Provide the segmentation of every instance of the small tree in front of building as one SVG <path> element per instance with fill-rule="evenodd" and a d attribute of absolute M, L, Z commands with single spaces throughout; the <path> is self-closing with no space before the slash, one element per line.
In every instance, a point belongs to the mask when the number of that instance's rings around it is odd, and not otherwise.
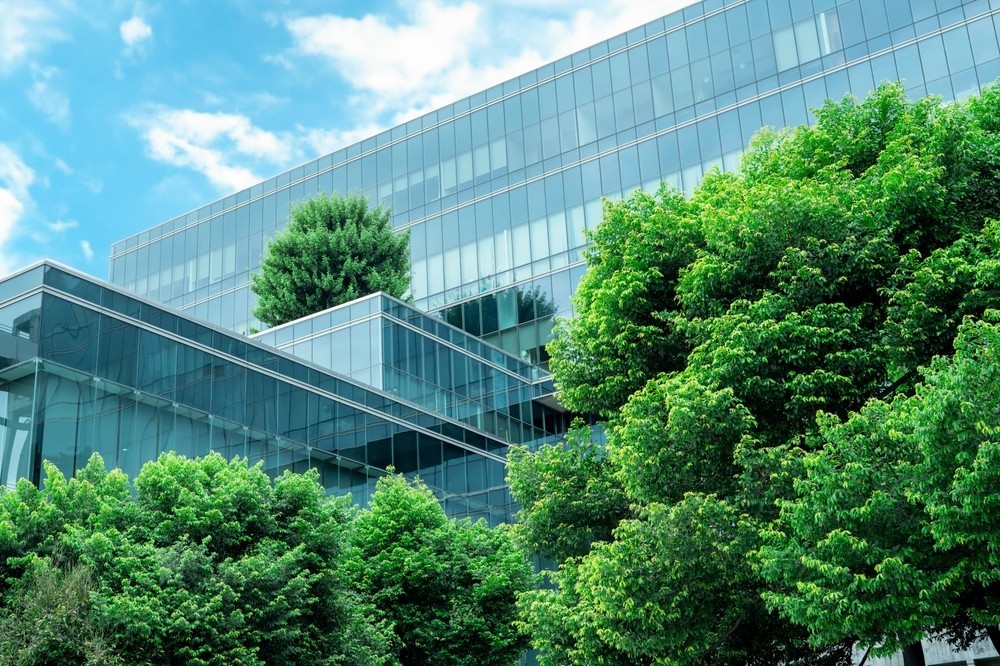
<path fill-rule="evenodd" d="M 410 285 L 409 233 L 394 233 L 391 225 L 389 211 L 381 207 L 371 209 L 365 196 L 357 194 L 339 195 L 320 194 L 293 207 L 287 228 L 270 241 L 261 262 L 260 272 L 253 275 L 251 288 L 259 299 L 253 315 L 267 326 L 276 326 L 381 290 L 395 297 L 404 297 Z"/>

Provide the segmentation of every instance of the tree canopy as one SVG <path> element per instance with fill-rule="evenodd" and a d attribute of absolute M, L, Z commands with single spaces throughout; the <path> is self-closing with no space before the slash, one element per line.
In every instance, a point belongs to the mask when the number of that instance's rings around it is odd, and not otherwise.
<path fill-rule="evenodd" d="M 654 664 L 733 663 L 848 663 L 851 645 L 893 650 L 932 630 L 962 641 L 1000 619 L 984 600 L 996 595 L 986 548 L 989 517 L 1000 488 L 988 470 L 990 421 L 961 424 L 962 399 L 951 406 L 935 388 L 949 363 L 970 363 L 959 349 L 983 347 L 987 329 L 974 324 L 1000 305 L 996 221 L 1000 214 L 1000 87 L 964 102 L 945 105 L 937 98 L 908 102 L 900 85 L 886 85 L 861 102 L 850 98 L 818 108 L 814 126 L 757 133 L 736 173 L 710 172 L 689 198 L 665 189 L 605 204 L 605 220 L 591 236 L 587 270 L 575 296 L 576 318 L 560 322 L 549 353 L 560 398 L 570 409 L 602 417 L 608 441 L 601 465 L 576 468 L 598 480 L 614 479 L 632 507 L 615 527 L 593 530 L 594 546 L 564 551 L 551 588 L 524 595 L 521 614 L 547 664 L 594 662 Z M 539 464 L 517 459 L 510 469 L 514 497 L 524 503 L 519 531 L 550 523 L 553 535 L 579 544 L 580 524 L 544 522 L 552 507 L 523 487 Z M 600 500 L 588 497 L 589 477 L 576 480 L 563 504 L 576 507 L 575 515 L 600 516 Z M 587 459 L 579 436 L 526 456 L 544 460 Z M 909 415 L 936 409 L 939 436 Z"/>
<path fill-rule="evenodd" d="M 409 233 L 394 233 L 388 211 L 380 207 L 371 209 L 366 198 L 360 194 L 332 195 L 321 194 L 293 206 L 287 226 L 270 241 L 261 262 L 260 272 L 253 275 L 251 288 L 259 300 L 253 315 L 267 326 L 276 326 L 378 291 L 400 298 L 404 298 L 410 287 Z"/>
<path fill-rule="evenodd" d="M 505 666 L 516 662 L 527 640 L 515 627 L 516 595 L 531 583 L 531 569 L 507 532 L 448 518 L 427 487 L 392 475 L 378 485 L 370 510 L 360 511 L 346 499 L 327 497 L 315 471 L 269 479 L 259 464 L 252 468 L 242 459 L 227 461 L 217 454 L 194 460 L 169 453 L 144 466 L 132 485 L 121 471 L 106 471 L 99 455 L 69 480 L 49 463 L 41 489 L 22 479 L 14 490 L 0 493 L 0 666 L 44 666 L 50 664 L 284 665 L 305 664 L 477 664 Z"/>
<path fill-rule="evenodd" d="M 375 603 L 375 615 L 394 629 L 398 648 L 395 654 L 402 665 L 483 666 L 502 666 L 515 663 L 527 645 L 527 637 L 515 627 L 517 595 L 531 587 L 532 571 L 527 559 L 505 530 L 489 528 L 482 522 L 448 520 L 439 502 L 427 486 L 394 474 L 380 479 L 370 505 L 358 518 L 355 539 L 359 557 L 356 577 L 362 592 Z"/>

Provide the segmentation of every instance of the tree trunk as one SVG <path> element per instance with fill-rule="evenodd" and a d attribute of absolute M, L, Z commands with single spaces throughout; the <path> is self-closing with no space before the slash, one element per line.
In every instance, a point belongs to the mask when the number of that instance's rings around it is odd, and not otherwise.
<path fill-rule="evenodd" d="M 995 650 L 1000 654 L 1000 627 L 997 625 L 986 625 L 986 630 Z"/>
<path fill-rule="evenodd" d="M 926 666 L 924 654 L 921 642 L 917 641 L 904 648 L 902 652 L 904 666 Z"/>

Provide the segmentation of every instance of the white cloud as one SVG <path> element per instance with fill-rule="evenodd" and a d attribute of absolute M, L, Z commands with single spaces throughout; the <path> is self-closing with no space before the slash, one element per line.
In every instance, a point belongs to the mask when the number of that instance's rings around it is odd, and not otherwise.
<path fill-rule="evenodd" d="M 28 91 L 28 101 L 47 119 L 54 124 L 64 128 L 68 126 L 70 117 L 70 102 L 68 96 L 62 91 L 52 85 L 50 81 L 59 74 L 57 69 L 51 68 L 33 67 L 34 83 Z"/>
<path fill-rule="evenodd" d="M 132 16 L 131 18 L 121 23 L 119 27 L 120 34 L 125 46 L 125 50 L 127 54 L 131 55 L 142 49 L 145 43 L 153 37 L 152 27 L 142 18 L 138 16 Z"/>
<path fill-rule="evenodd" d="M 329 130 L 297 126 L 296 133 L 304 147 L 304 152 L 314 156 L 329 154 L 339 149 L 372 136 L 386 128 L 382 125 L 374 124 L 367 124 L 346 130 Z"/>
<path fill-rule="evenodd" d="M 69 230 L 78 227 L 78 222 L 74 220 L 58 220 L 54 222 L 47 222 L 46 227 L 54 233 L 58 234 L 62 234 Z"/>
<path fill-rule="evenodd" d="M 32 204 L 29 188 L 35 181 L 35 172 L 25 164 L 18 154 L 6 144 L 0 143 L 0 274 L 6 274 L 17 262 L 6 251 L 6 245 L 14 233 L 17 225 Z"/>
<path fill-rule="evenodd" d="M 85 239 L 80 241 L 80 246 L 85 258 L 89 262 L 94 258 L 95 254 L 88 240 Z"/>
<path fill-rule="evenodd" d="M 371 15 L 358 19 L 329 15 L 290 19 L 285 23 L 300 53 L 326 58 L 342 75 L 350 76 L 354 85 L 383 94 L 393 94 L 401 90 L 412 90 L 425 86 L 438 72 L 455 67 L 465 59 L 472 43 L 476 39 L 480 10 L 472 1 L 452 6 L 439 0 L 422 0 L 403 8 L 410 22 L 392 26 L 384 18 Z"/>
<path fill-rule="evenodd" d="M 338 126 L 323 128 L 297 126 L 291 131 L 274 132 L 255 127 L 249 115 L 152 106 L 127 116 L 127 121 L 141 133 L 149 156 L 158 161 L 202 174 L 222 194 L 260 182 L 260 173 L 282 169 L 301 159 L 328 153 L 394 125 L 660 16 L 694 0 L 555 0 L 545 3 L 522 0 L 397 0 L 399 19 L 370 14 L 358 19 L 334 15 L 272 17 L 276 26 L 283 25 L 291 37 L 293 47 L 268 59 L 295 68 L 306 58 L 311 68 L 318 59 L 340 75 L 351 89 L 350 108 L 355 113 Z M 263 109 L 283 101 L 265 94 L 260 104 L 250 103 L 241 106 Z M 220 107 L 224 100 L 209 94 L 201 101 L 208 107 Z"/>
<path fill-rule="evenodd" d="M 55 11 L 51 4 L 38 3 L 33 0 L 7 0 L 0 4 L 0 74 L 9 72 L 29 60 L 31 56 L 45 48 L 50 42 L 65 39 L 65 35 L 55 24 L 59 16 L 60 11 Z"/>
<path fill-rule="evenodd" d="M 98 178 L 85 173 L 79 173 L 61 158 L 54 159 L 54 167 L 63 174 L 70 176 L 76 176 L 76 180 L 86 188 L 95 194 L 99 194 L 103 189 L 103 182 Z"/>
<path fill-rule="evenodd" d="M 513 77 L 692 3 L 694 0 L 559 0 L 543 3 L 525 0 L 495 0 L 491 2 L 449 2 L 445 0 L 396 1 L 404 17 L 401 22 L 373 13 L 359 19 L 330 15 L 285 18 L 284 25 L 292 39 L 292 49 L 273 58 L 293 66 L 297 58 L 308 57 L 324 60 L 354 91 L 354 107 L 359 113 L 358 124 L 398 123 Z"/>
<path fill-rule="evenodd" d="M 246 188 L 262 179 L 251 167 L 262 165 L 272 169 L 287 165 L 301 156 L 296 147 L 297 139 L 288 134 L 277 134 L 255 127 L 249 118 L 241 114 L 200 112 L 191 110 L 152 106 L 143 112 L 128 116 L 126 120 L 140 131 L 146 143 L 147 153 L 155 160 L 180 167 L 189 168 L 204 175 L 221 193 Z"/>

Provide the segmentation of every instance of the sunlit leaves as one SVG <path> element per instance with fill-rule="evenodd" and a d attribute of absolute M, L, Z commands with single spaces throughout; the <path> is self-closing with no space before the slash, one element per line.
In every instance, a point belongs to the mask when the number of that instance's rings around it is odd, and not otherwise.
<path fill-rule="evenodd" d="M 356 522 L 354 537 L 358 557 L 353 575 L 360 590 L 374 602 L 374 615 L 395 630 L 395 654 L 403 665 L 440 664 L 444 666 L 505 666 L 515 663 L 526 644 L 526 636 L 515 627 L 516 596 L 531 585 L 531 567 L 506 530 L 489 528 L 483 523 L 449 519 L 428 487 L 395 474 L 380 479 L 369 509 L 362 512 Z"/>
<path fill-rule="evenodd" d="M 675 193 L 641 194 L 608 205 L 575 300 L 577 317 L 559 325 L 550 349 L 557 387 L 567 406 L 606 419 L 609 438 L 600 473 L 578 465 L 582 478 L 566 484 L 558 506 L 597 506 L 588 496 L 590 478 L 616 478 L 632 505 L 630 514 L 591 548 L 555 551 L 568 558 L 552 577 L 558 589 L 536 593 L 524 607 L 536 642 L 551 651 L 550 663 L 684 663 L 668 634 L 683 635 L 689 664 L 726 652 L 739 663 L 771 649 L 780 663 L 846 661 L 853 641 L 890 651 L 938 628 L 964 640 L 1000 619 L 994 518 L 1000 510 L 994 418 L 994 358 L 981 350 L 998 346 L 976 322 L 1000 306 L 1000 87 L 989 87 L 980 97 L 948 105 L 933 97 L 910 103 L 901 85 L 888 85 L 861 102 L 849 98 L 817 109 L 814 127 L 757 134 L 736 174 L 710 173 L 688 200 Z M 742 574 L 750 597 L 780 615 L 743 632 L 752 604 L 718 592 L 694 573 L 689 584 L 714 602 L 696 611 L 721 618 L 742 617 L 739 631 L 720 637 L 684 610 L 670 575 L 649 576 L 645 567 L 658 535 L 684 541 L 662 517 L 672 515 L 695 494 L 714 497 L 729 508 L 744 549 Z M 581 520 L 560 523 L 542 497 L 524 491 L 526 478 L 539 476 L 549 450 L 540 455 L 518 454 L 511 487 L 524 494 L 523 526 L 545 519 L 546 532 L 583 545 Z M 670 548 L 662 570 L 695 571 L 698 557 L 725 545 L 726 531 L 689 527 L 687 547 Z M 653 638 L 651 627 L 620 615 L 639 603 L 645 619 L 668 618 Z M 808 655 L 796 625 L 806 628 L 816 651 Z"/>

